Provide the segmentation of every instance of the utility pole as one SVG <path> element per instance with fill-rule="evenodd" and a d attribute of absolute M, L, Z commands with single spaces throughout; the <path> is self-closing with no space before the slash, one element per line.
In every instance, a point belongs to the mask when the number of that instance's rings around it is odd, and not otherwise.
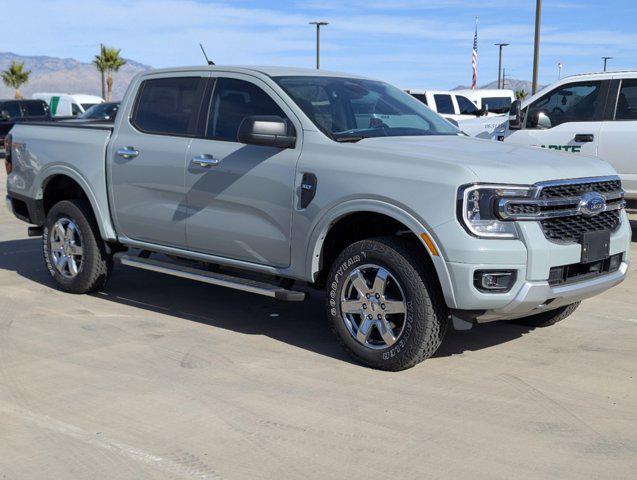
<path fill-rule="evenodd" d="M 532 94 L 537 93 L 538 83 L 539 52 L 540 42 L 540 32 L 541 14 L 542 0 L 536 0 L 536 8 L 535 29 L 534 50 L 533 71 Z"/>
<path fill-rule="evenodd" d="M 606 72 L 607 70 L 607 61 L 611 59 L 613 59 L 613 57 L 605 56 L 603 56 L 602 59 L 604 63 L 603 66 L 603 71 Z"/>
<path fill-rule="evenodd" d="M 497 43 L 494 45 L 499 47 L 499 54 L 498 75 L 498 89 L 504 88 L 504 82 L 501 82 L 502 64 L 502 55 L 503 47 L 511 45 L 508 43 Z"/>
<path fill-rule="evenodd" d="M 312 21 L 314 22 L 309 22 L 309 24 L 314 25 L 316 25 L 316 70 L 320 69 L 320 29 L 322 26 L 326 26 L 330 23 L 322 21 Z"/>
<path fill-rule="evenodd" d="M 101 78 L 101 96 L 104 100 L 105 98 L 105 85 L 104 70 L 100 68 Z M 104 46 L 101 42 L 100 45 L 100 56 L 103 57 L 104 51 Z"/>

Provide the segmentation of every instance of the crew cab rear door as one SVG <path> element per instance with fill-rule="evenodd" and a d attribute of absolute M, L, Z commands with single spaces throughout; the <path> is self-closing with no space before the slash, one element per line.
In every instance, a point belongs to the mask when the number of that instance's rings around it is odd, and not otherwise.
<path fill-rule="evenodd" d="M 290 264 L 291 232 L 296 165 L 301 151 L 301 124 L 277 93 L 263 81 L 255 77 L 238 73 L 213 73 L 214 82 L 199 138 L 193 139 L 187 155 L 186 184 L 188 211 L 186 225 L 189 250 L 270 266 L 286 267 Z M 237 139 L 239 126 L 246 117 L 254 115 L 275 115 L 291 121 L 299 137 L 294 148 L 283 149 L 267 146 L 240 144 Z"/>
<path fill-rule="evenodd" d="M 135 102 L 129 102 L 118 115 L 120 121 L 109 146 L 108 154 L 110 158 L 110 199 L 113 218 L 118 235 L 133 240 L 160 245 L 185 248 L 186 195 L 184 186 L 187 148 L 196 131 L 200 111 L 209 72 L 198 72 L 165 73 L 143 77 L 137 87 Z"/>
<path fill-rule="evenodd" d="M 559 151 L 597 155 L 597 150 L 602 119 L 608 87 L 608 82 L 597 80 L 584 80 L 561 84 L 537 99 L 525 108 L 525 124 L 523 129 L 512 132 L 505 140 L 510 143 L 533 146 L 538 146 Z"/>

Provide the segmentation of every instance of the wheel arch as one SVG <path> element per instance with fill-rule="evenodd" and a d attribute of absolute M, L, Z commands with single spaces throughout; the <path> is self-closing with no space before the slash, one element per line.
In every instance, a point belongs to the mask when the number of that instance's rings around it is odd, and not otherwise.
<path fill-rule="evenodd" d="M 44 217 L 55 202 L 70 199 L 83 198 L 88 201 L 97 224 L 101 235 L 104 240 L 114 240 L 116 237 L 114 230 L 110 222 L 110 217 L 108 212 L 103 212 L 91 187 L 84 177 L 73 169 L 63 165 L 58 165 L 42 172 L 39 187 L 36 193 L 36 199 L 41 203 Z"/>
<path fill-rule="evenodd" d="M 413 238 L 422 249 L 426 259 L 433 267 L 437 277 L 447 305 L 451 306 L 455 305 L 455 301 L 450 274 L 445 262 L 442 249 L 436 239 L 431 228 L 411 213 L 400 207 L 386 202 L 374 200 L 353 200 L 334 207 L 321 218 L 313 230 L 310 238 L 306 256 L 306 277 L 319 284 L 329 268 L 330 260 L 335 258 L 340 252 L 329 251 L 335 246 L 330 244 L 330 235 L 338 235 L 342 229 L 347 229 L 348 222 L 353 221 L 349 225 L 356 226 L 356 221 L 365 216 L 371 216 L 374 220 L 383 219 L 388 221 L 392 227 L 398 227 Z M 361 235 L 370 232 L 375 232 L 374 228 L 367 231 L 363 230 L 351 237 L 355 241 L 370 237 Z M 381 228 L 378 233 L 370 236 L 377 236 L 389 230 Z M 426 237 L 434 249 L 427 245 Z M 337 241 L 336 250 L 341 246 Z"/>

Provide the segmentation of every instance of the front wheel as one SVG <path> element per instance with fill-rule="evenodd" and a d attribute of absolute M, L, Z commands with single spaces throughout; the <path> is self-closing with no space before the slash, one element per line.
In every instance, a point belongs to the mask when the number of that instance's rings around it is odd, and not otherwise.
<path fill-rule="evenodd" d="M 82 200 L 64 200 L 54 205 L 47 215 L 43 233 L 43 253 L 48 270 L 58 285 L 64 290 L 71 293 L 86 293 L 99 290 L 105 285 L 110 275 L 113 264 L 112 255 L 107 253 L 88 203 Z"/>
<path fill-rule="evenodd" d="M 435 278 L 435 273 L 425 267 L 423 260 L 415 253 L 412 245 L 401 239 L 391 236 L 356 242 L 344 250 L 333 265 L 327 282 L 327 314 L 333 329 L 347 351 L 360 362 L 374 368 L 392 371 L 407 369 L 433 355 L 440 345 L 446 331 L 448 312 Z M 418 254 L 426 255 L 424 249 Z"/>

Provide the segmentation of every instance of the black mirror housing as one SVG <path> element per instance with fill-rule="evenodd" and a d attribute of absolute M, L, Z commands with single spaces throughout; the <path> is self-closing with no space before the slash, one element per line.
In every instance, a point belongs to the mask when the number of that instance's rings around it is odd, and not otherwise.
<path fill-rule="evenodd" d="M 293 127 L 290 122 L 278 116 L 249 116 L 244 118 L 239 127 L 237 138 L 240 143 L 251 145 L 255 145 L 268 146 L 285 149 L 294 147 L 296 143 L 296 134 Z"/>
<path fill-rule="evenodd" d="M 10 120 L 10 115 L 8 111 L 7 110 L 4 110 L 0 111 L 0 121 L 6 121 Z"/>
<path fill-rule="evenodd" d="M 509 113 L 509 117 L 508 124 L 510 130 L 520 130 L 522 127 L 522 117 L 521 102 L 519 99 L 512 102 Z"/>

